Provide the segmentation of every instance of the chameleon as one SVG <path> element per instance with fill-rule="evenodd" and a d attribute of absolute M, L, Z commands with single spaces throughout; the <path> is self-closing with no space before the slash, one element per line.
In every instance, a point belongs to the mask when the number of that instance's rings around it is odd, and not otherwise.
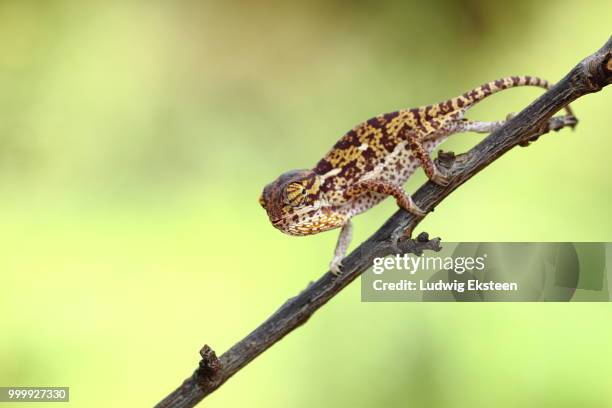
<path fill-rule="evenodd" d="M 426 212 L 415 204 L 410 195 L 405 192 L 403 185 L 418 168 L 422 167 L 429 180 L 441 186 L 447 186 L 450 180 L 436 165 L 430 156 L 433 150 L 453 134 L 464 132 L 489 133 L 501 127 L 506 120 L 488 122 L 467 120 L 464 116 L 467 110 L 488 96 L 505 89 L 522 86 L 534 86 L 549 89 L 548 81 L 532 76 L 510 76 L 486 83 L 458 96 L 436 104 L 380 114 L 354 127 L 340 138 L 330 151 L 311 169 L 302 169 L 285 172 L 264 188 L 259 200 L 274 227 L 287 234 L 295 236 L 310 235 L 337 228 L 341 229 L 329 270 L 336 275 L 342 274 L 342 262 L 352 238 L 352 227 L 351 218 L 368 210 L 389 196 L 394 197 L 399 207 L 418 217 L 424 217 Z M 568 105 L 566 110 L 569 115 L 573 115 Z"/>

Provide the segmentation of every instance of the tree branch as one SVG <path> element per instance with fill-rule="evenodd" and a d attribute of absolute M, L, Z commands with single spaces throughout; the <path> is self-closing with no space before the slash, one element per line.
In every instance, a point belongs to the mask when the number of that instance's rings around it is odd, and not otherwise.
<path fill-rule="evenodd" d="M 343 262 L 343 275 L 337 278 L 328 272 L 296 296 L 288 300 L 271 316 L 251 333 L 232 347 L 218 359 L 210 347 L 206 346 L 200 351 L 202 358 L 199 366 L 187 380 L 155 407 L 160 408 L 183 408 L 192 407 L 223 384 L 233 375 L 287 334 L 306 322 L 311 315 L 362 273 L 370 267 L 375 257 L 404 252 L 419 254 L 424 250 L 439 250 L 439 239 L 428 240 L 427 234 L 422 234 L 415 240 L 402 238 L 405 231 L 412 231 L 422 219 L 400 209 L 377 231 L 349 255 Z M 547 132 L 576 124 L 575 118 L 568 116 L 552 118 L 555 113 L 579 97 L 598 91 L 612 82 L 612 36 L 602 48 L 579 63 L 559 82 L 499 129 L 491 134 L 464 155 L 441 153 L 437 160 L 439 166 L 446 171 L 451 178 L 450 185 L 443 187 L 428 181 L 412 196 L 419 208 L 431 210 L 453 191 L 485 167 L 514 147 L 527 144 Z"/>

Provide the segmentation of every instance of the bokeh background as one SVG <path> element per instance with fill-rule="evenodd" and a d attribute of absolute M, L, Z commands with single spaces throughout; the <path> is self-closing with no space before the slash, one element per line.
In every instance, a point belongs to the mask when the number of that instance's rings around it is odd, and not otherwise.
<path fill-rule="evenodd" d="M 487 0 L 251 2 L 193 1 L 13 1 L 0 1 L 0 385 L 71 386 L 71 407 L 152 406 L 188 376 L 197 365 L 199 348 L 206 342 L 221 353 L 254 328 L 283 302 L 325 272 L 338 232 L 302 238 L 287 236 L 272 228 L 256 200 L 262 187 L 286 169 L 311 167 L 351 126 L 378 113 L 440 101 L 503 75 L 530 74 L 556 81 L 583 57 L 598 49 L 608 39 L 612 4 L 606 0 L 515 1 L 510 4 Z M 300 328 L 247 367 L 203 404 L 212 407 L 456 407 L 493 405 L 497 407 L 607 407 L 612 397 L 610 304 L 361 304 L 357 281 Z M 578 100 L 573 106 L 581 122 L 575 130 L 549 134 L 528 148 L 511 151 L 449 197 L 418 228 L 449 241 L 612 241 L 612 206 L 610 89 Z M 492 120 L 520 110 L 542 91 L 524 87 L 496 95 L 474 109 L 470 118 Z M 355 221 L 355 243 L 367 238 L 396 208 L 390 199 Z M 464 152 L 482 137 L 463 133 L 441 147 Z M 406 187 L 411 192 L 425 180 L 421 172 Z"/>

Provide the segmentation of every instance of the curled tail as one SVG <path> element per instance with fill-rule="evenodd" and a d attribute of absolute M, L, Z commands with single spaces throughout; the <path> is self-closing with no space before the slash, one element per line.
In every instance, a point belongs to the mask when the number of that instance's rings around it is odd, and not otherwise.
<path fill-rule="evenodd" d="M 546 80 L 537 77 L 529 76 L 510 76 L 486 83 L 467 92 L 455 98 L 453 98 L 441 104 L 450 105 L 456 109 L 461 109 L 466 110 L 485 98 L 493 94 L 509 88 L 524 86 L 535 86 L 547 89 L 551 88 L 549 84 Z M 574 115 L 568 105 L 564 108 L 568 115 Z"/>

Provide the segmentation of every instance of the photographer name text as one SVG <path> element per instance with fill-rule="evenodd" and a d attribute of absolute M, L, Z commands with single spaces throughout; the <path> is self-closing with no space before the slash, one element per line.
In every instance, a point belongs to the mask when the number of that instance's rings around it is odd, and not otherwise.
<path fill-rule="evenodd" d="M 471 279 L 463 282 L 455 280 L 451 282 L 446 282 L 442 280 L 434 282 L 420 280 L 418 281 L 402 280 L 395 282 L 386 282 L 380 279 L 373 281 L 373 289 L 377 291 L 452 291 L 462 293 L 466 291 L 476 291 L 480 292 L 487 291 L 518 291 L 518 284 L 514 282 L 505 282 L 483 281 L 475 279 Z"/>

